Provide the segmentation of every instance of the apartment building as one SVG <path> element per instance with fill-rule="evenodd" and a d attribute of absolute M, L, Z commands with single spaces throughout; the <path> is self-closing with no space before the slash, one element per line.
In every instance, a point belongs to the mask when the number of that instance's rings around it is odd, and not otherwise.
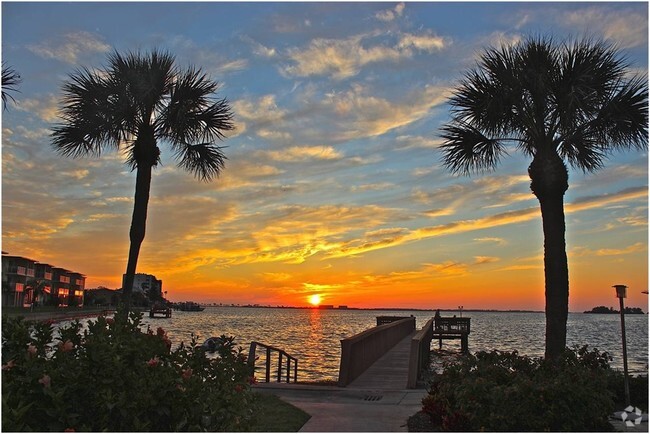
<path fill-rule="evenodd" d="M 25 257 L 9 255 L 3 252 L 2 257 L 2 306 L 31 306 L 34 301 L 40 304 L 50 304 L 58 306 L 83 306 L 83 293 L 85 285 L 85 275 Z"/>
<path fill-rule="evenodd" d="M 151 298 L 158 297 L 158 298 L 162 297 L 162 280 L 156 279 L 156 276 L 148 274 L 141 273 L 137 273 L 134 275 L 133 294 L 138 292 L 148 296 Z M 123 288 L 126 275 L 124 273 L 123 278 Z"/>

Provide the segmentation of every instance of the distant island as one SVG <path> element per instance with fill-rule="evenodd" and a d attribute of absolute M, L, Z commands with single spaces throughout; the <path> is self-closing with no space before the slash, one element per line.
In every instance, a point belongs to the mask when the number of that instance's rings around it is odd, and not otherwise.
<path fill-rule="evenodd" d="M 621 312 L 610 307 L 598 306 L 589 311 L 584 311 L 584 313 L 609 314 L 616 314 Z M 644 314 L 643 309 L 636 307 L 627 307 L 623 310 L 625 314 Z"/>

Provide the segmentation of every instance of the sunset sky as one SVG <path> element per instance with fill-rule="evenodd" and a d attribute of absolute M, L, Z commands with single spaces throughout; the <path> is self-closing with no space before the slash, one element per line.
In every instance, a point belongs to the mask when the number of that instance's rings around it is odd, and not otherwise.
<path fill-rule="evenodd" d="M 228 165 L 220 178 L 207 184 L 178 169 L 166 144 L 161 144 L 163 164 L 154 171 L 146 236 L 137 269 L 161 279 L 170 300 L 305 306 L 312 295 L 320 295 L 323 304 L 369 307 L 544 309 L 543 242 L 539 205 L 529 188 L 528 159 L 515 151 L 492 173 L 467 177 L 451 175 L 441 164 L 439 128 L 449 117 L 447 95 L 485 46 L 516 42 L 528 35 L 595 36 L 617 44 L 628 58 L 633 73 L 648 73 L 648 3 L 157 3 L 34 3 L 2 2 L 2 60 L 22 75 L 20 91 L 2 114 L 2 250 L 86 274 L 86 287 L 119 287 L 126 263 L 135 178 L 120 154 L 107 152 L 97 159 L 66 159 L 54 153 L 48 133 L 56 121 L 61 85 L 78 66 L 101 67 L 110 51 L 169 49 L 181 66 L 198 65 L 222 84 L 218 95 L 229 99 L 237 128 L 224 142 Z M 629 285 L 627 305 L 647 308 L 648 268 L 648 153 L 629 152 L 612 155 L 603 170 L 590 174 L 570 170 L 570 188 L 565 197 L 570 280 L 570 311 L 581 311 L 597 305 L 616 306 L 613 284 Z"/>

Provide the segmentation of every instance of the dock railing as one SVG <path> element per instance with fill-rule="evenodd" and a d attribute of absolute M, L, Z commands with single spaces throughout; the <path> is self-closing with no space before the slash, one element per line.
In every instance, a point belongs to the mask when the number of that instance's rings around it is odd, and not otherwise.
<path fill-rule="evenodd" d="M 265 348 L 265 382 L 271 382 L 272 360 L 272 353 L 278 353 L 277 372 L 277 382 L 282 382 L 282 378 L 286 373 L 286 383 L 290 383 L 293 374 L 293 382 L 297 383 L 297 376 L 298 360 L 281 349 L 255 341 L 251 342 L 248 358 L 248 364 L 255 369 L 256 355 L 257 346 Z M 286 360 L 286 367 L 283 366 L 283 361 Z"/>
<path fill-rule="evenodd" d="M 470 334 L 470 318 L 445 317 L 441 317 L 435 318 L 434 316 L 435 322 L 434 326 L 436 331 L 445 332 L 454 332 Z"/>
<path fill-rule="evenodd" d="M 417 387 L 417 381 L 422 377 L 422 372 L 427 370 L 429 359 L 431 342 L 433 338 L 433 329 L 434 319 L 432 318 L 427 322 L 423 328 L 414 335 L 411 341 L 408 376 L 407 383 L 407 388 L 412 389 Z"/>
<path fill-rule="evenodd" d="M 404 317 L 401 319 L 393 318 L 393 321 L 371 328 L 351 337 L 341 340 L 341 359 L 339 373 L 339 387 L 345 387 L 353 381 L 378 359 L 405 337 L 415 330 L 415 317 Z"/>

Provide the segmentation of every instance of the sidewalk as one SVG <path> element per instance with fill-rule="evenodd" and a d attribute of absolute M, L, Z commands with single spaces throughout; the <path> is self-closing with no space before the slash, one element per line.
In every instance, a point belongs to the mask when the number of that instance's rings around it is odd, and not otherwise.
<path fill-rule="evenodd" d="M 332 386 L 315 386 L 278 383 L 262 383 L 255 386 L 257 392 L 274 394 L 311 415 L 307 423 L 301 428 L 300 432 L 408 432 L 407 422 L 408 418 L 421 410 L 421 400 L 426 394 L 426 390 L 422 389 L 398 390 L 399 391 L 351 389 Z"/>
<path fill-rule="evenodd" d="M 421 410 L 421 400 L 427 393 L 425 389 L 393 390 L 379 390 L 342 388 L 334 386 L 317 386 L 281 383 L 260 383 L 254 386 L 257 392 L 277 395 L 285 401 L 303 410 L 311 416 L 307 423 L 301 428 L 300 432 L 408 432 L 407 419 Z M 648 432 L 648 414 L 644 413 L 642 422 L 632 427 L 627 426 L 620 418 L 620 411 L 609 419 L 615 431 L 622 432 Z"/>

